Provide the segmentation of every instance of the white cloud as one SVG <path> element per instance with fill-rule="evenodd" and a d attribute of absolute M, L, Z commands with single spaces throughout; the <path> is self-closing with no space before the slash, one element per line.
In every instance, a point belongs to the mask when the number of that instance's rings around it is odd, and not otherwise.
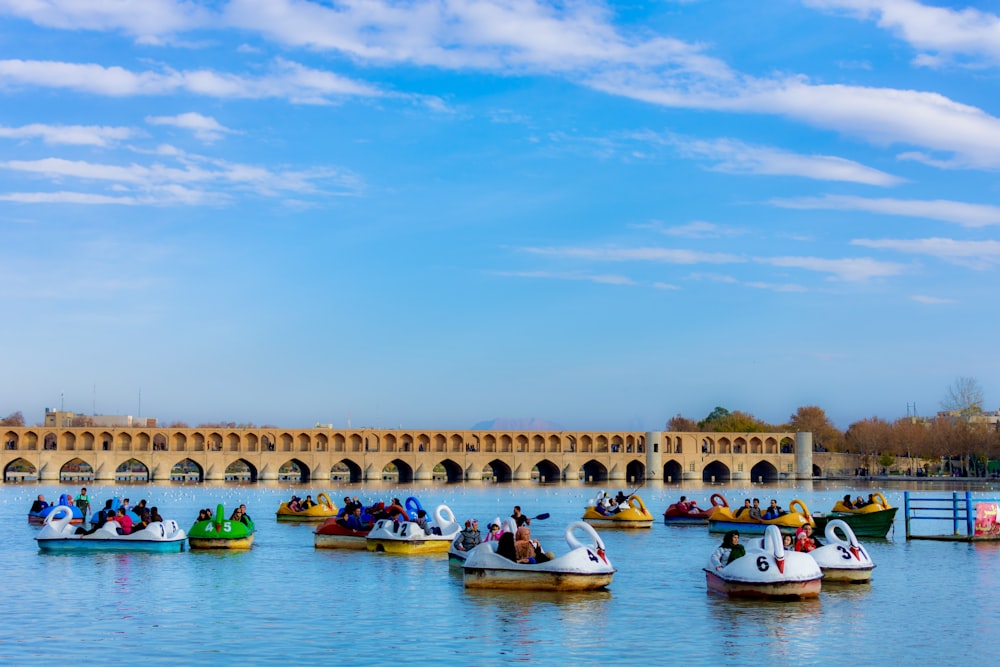
<path fill-rule="evenodd" d="M 135 132 L 131 128 L 121 127 L 30 124 L 18 127 L 6 127 L 0 126 L 0 137 L 5 138 L 23 140 L 28 139 L 41 139 L 45 144 L 54 145 L 85 145 L 101 147 L 106 147 L 135 136 Z"/>
<path fill-rule="evenodd" d="M 760 263 L 779 267 L 794 268 L 829 274 L 836 279 L 853 282 L 866 281 L 875 278 L 891 277 L 903 273 L 907 267 L 901 264 L 890 262 L 883 262 L 868 258 L 845 258 L 835 259 L 812 257 L 761 257 L 754 260 Z"/>
<path fill-rule="evenodd" d="M 566 247 L 556 248 L 526 247 L 524 251 L 532 254 L 597 261 L 651 261 L 675 264 L 728 263 L 742 262 L 746 259 L 727 253 L 707 253 L 680 249 L 658 248 L 622 248 L 610 247 L 600 248 Z"/>
<path fill-rule="evenodd" d="M 810 210 L 838 210 L 861 211 L 878 214 L 923 218 L 953 223 L 972 228 L 1000 224 L 1000 206 L 943 200 L 908 200 L 885 198 L 870 198 L 842 195 L 826 195 L 822 197 L 811 197 L 780 199 L 773 199 L 770 203 L 783 208 Z"/>
<path fill-rule="evenodd" d="M 167 125 L 192 131 L 198 139 L 210 143 L 233 131 L 219 124 L 214 118 L 193 112 L 189 112 L 175 116 L 150 116 L 145 119 L 150 125 Z"/>
<path fill-rule="evenodd" d="M 925 238 L 923 239 L 858 239 L 851 241 L 852 245 L 918 255 L 930 256 L 979 270 L 988 269 L 1000 263 L 1000 242 L 991 240 L 963 241 L 945 238 Z"/>
<path fill-rule="evenodd" d="M 903 179 L 845 158 L 825 155 L 804 155 L 770 147 L 749 145 L 739 140 L 725 138 L 712 140 L 679 140 L 678 145 L 684 154 L 717 162 L 713 168 L 721 172 L 772 175 L 787 175 L 827 181 L 840 181 L 882 186 L 889 186 L 899 184 Z"/>
<path fill-rule="evenodd" d="M 923 295 L 913 295 L 910 300 L 929 305 L 944 305 L 957 303 L 957 301 L 953 299 Z"/>
<path fill-rule="evenodd" d="M 875 20 L 880 27 L 889 31 L 915 48 L 935 52 L 919 54 L 915 63 L 927 66 L 938 66 L 945 60 L 939 54 L 982 61 L 995 65 L 1000 64 L 1000 16 L 969 7 L 956 9 L 926 5 L 915 0 L 804 0 L 806 5 L 824 9 L 844 11 L 863 20 Z"/>
<path fill-rule="evenodd" d="M 279 98 L 302 104 L 329 104 L 332 98 L 344 96 L 381 97 L 386 94 L 372 86 L 325 71 L 312 69 L 284 59 L 278 59 L 273 64 L 271 73 L 256 78 L 204 70 L 177 71 L 173 70 L 134 72 L 121 67 L 34 60 L 0 60 L 0 82 L 10 86 L 57 88 L 114 97 L 169 95 L 184 92 L 215 98 L 248 99 Z"/>
<path fill-rule="evenodd" d="M 579 272 L 558 272 L 536 271 L 523 271 L 519 272 L 497 272 L 497 275 L 520 278 L 560 280 L 594 282 L 592 283 L 630 286 L 636 284 L 633 280 L 625 276 L 614 274 L 594 274 Z"/>

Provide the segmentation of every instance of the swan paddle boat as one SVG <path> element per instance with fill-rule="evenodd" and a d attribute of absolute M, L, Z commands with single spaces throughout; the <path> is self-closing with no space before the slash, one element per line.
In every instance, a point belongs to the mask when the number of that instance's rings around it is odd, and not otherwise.
<path fill-rule="evenodd" d="M 329 518 L 314 531 L 314 547 L 324 549 L 343 549 L 366 550 L 366 543 L 370 530 L 354 530 L 341 523 L 342 519 L 338 518 Z"/>
<path fill-rule="evenodd" d="M 594 527 L 609 528 L 650 528 L 654 521 L 654 517 L 644 504 L 641 498 L 633 493 L 628 496 L 626 501 L 619 505 L 616 510 L 604 510 L 604 501 L 608 496 L 602 491 L 587 506 L 581 519 Z"/>
<path fill-rule="evenodd" d="M 826 524 L 825 532 L 826 544 L 810 552 L 809 555 L 816 561 L 823 573 L 826 581 L 857 583 L 870 583 L 873 569 L 876 567 L 866 550 L 860 545 L 855 534 L 847 523 L 839 519 L 833 519 Z M 842 538 L 838 532 L 844 534 Z"/>
<path fill-rule="evenodd" d="M 71 507 L 59 505 L 47 516 L 45 524 L 35 538 L 41 551 L 57 552 L 110 551 L 182 552 L 187 534 L 172 520 L 151 523 L 145 528 L 127 535 L 120 535 L 117 531 L 117 523 L 113 522 L 106 523 L 92 533 L 86 534 L 71 522 L 72 516 Z"/>
<path fill-rule="evenodd" d="M 775 519 L 751 519 L 746 511 L 740 512 L 738 516 L 728 505 L 714 507 L 708 520 L 709 532 L 720 533 L 736 530 L 742 534 L 764 534 L 769 526 L 776 526 L 782 534 L 794 535 L 800 527 L 807 524 L 816 525 L 803 501 L 797 499 L 789 502 L 789 511 Z"/>
<path fill-rule="evenodd" d="M 445 505 L 439 505 L 434 512 L 434 520 L 428 522 L 427 527 L 430 532 L 426 532 L 413 520 L 395 521 L 391 519 L 380 519 L 373 526 L 366 539 L 366 549 L 371 552 L 383 552 L 397 554 L 407 554 L 446 553 L 462 528 L 457 522 L 451 509 Z"/>
<path fill-rule="evenodd" d="M 611 583 L 616 570 L 607 557 L 604 543 L 591 524 L 583 521 L 575 521 L 566 528 L 565 539 L 570 549 L 567 553 L 542 563 L 519 563 L 497 552 L 499 542 L 486 542 L 470 551 L 463 565 L 463 583 L 466 588 L 555 591 L 579 591 L 603 589 Z M 588 541 L 584 543 L 577 539 L 575 532 L 580 530 L 587 535 Z"/>
<path fill-rule="evenodd" d="M 828 523 L 836 519 L 842 520 L 850 526 L 856 536 L 882 539 L 886 538 L 893 524 L 898 507 L 892 507 L 881 492 L 872 494 L 875 503 L 861 506 L 862 507 L 849 507 L 841 500 L 836 502 L 831 512 L 823 514 L 814 514 L 815 526 L 818 530 L 824 531 Z"/>
<path fill-rule="evenodd" d="M 84 523 L 84 516 L 80 508 L 73 504 L 72 497 L 68 494 L 62 494 L 57 503 L 45 507 L 39 510 L 29 510 L 28 515 L 28 523 L 38 525 L 45 524 L 48 516 L 58 507 L 68 507 L 72 513 L 71 523 L 75 525 Z"/>
<path fill-rule="evenodd" d="M 215 515 L 210 519 L 196 522 L 188 532 L 188 539 L 191 549 L 228 549 L 239 550 L 251 548 L 254 540 L 254 524 L 247 515 L 246 522 L 225 519 L 224 505 L 220 503 L 217 507 Z"/>
<path fill-rule="evenodd" d="M 697 506 L 696 501 L 685 502 L 683 496 L 680 502 L 671 504 L 664 512 L 664 525 L 706 525 L 710 516 L 716 507 L 729 507 L 726 500 L 721 494 L 715 493 L 710 498 L 711 506 L 704 508 Z"/>
<path fill-rule="evenodd" d="M 782 535 L 777 525 L 767 525 L 764 537 L 748 540 L 745 549 L 745 555 L 721 567 L 716 567 L 711 561 L 705 569 L 708 591 L 731 596 L 768 599 L 797 599 L 817 597 L 821 590 L 823 574 L 818 564 L 809 554 L 785 550 L 782 541 Z"/>
<path fill-rule="evenodd" d="M 317 495 L 317 503 L 309 508 L 296 511 L 291 508 L 289 502 L 281 503 L 276 513 L 276 520 L 281 521 L 324 521 L 330 518 L 338 516 L 338 509 L 330 499 L 328 495 L 324 492 Z"/>

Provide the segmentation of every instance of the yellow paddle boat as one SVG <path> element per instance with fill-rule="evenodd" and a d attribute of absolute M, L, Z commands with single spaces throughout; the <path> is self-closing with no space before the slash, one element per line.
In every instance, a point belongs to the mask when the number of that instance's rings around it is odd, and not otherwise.
<path fill-rule="evenodd" d="M 730 506 L 721 506 L 715 507 L 708 520 L 709 532 L 724 533 L 734 529 L 743 534 L 764 534 L 768 526 L 773 525 L 777 527 L 782 534 L 794 535 L 800 527 L 807 524 L 815 526 L 814 521 L 803 501 L 796 499 L 789 503 L 789 511 L 775 518 L 765 519 L 750 518 L 750 510 L 746 507 L 741 507 L 734 512 Z"/>
<path fill-rule="evenodd" d="M 602 490 L 586 508 L 582 519 L 590 525 L 603 528 L 650 528 L 655 520 L 652 514 L 645 506 L 641 498 L 633 493 L 620 502 L 614 503 Z"/>
<path fill-rule="evenodd" d="M 337 517 L 338 509 L 333 503 L 325 492 L 317 496 L 317 503 L 308 508 L 298 507 L 298 500 L 281 503 L 276 513 L 277 521 L 323 521 L 332 517 Z"/>

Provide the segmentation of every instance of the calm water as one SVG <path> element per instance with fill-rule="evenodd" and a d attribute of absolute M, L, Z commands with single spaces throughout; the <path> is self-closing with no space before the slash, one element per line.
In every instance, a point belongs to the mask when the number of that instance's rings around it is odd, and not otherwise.
<path fill-rule="evenodd" d="M 258 527 L 252 551 L 219 553 L 50 555 L 39 553 L 25 515 L 35 493 L 50 499 L 78 487 L 0 486 L 0 546 L 7 574 L 0 593 L 0 665 L 116 665 L 161 664 L 345 665 L 404 664 L 495 665 L 521 661 L 544 666 L 637 664 L 720 665 L 775 664 L 904 665 L 934 659 L 945 664 L 970 664 L 994 653 L 1000 622 L 1000 544 L 906 543 L 900 509 L 893 541 L 864 541 L 877 566 L 871 586 L 825 586 L 819 600 L 793 603 L 742 602 L 707 594 L 702 567 L 719 539 L 704 527 L 668 527 L 658 523 L 649 531 L 601 531 L 618 573 L 609 591 L 575 595 L 473 592 L 463 589 L 459 570 L 449 567 L 446 556 L 409 557 L 314 549 L 311 524 L 277 524 L 273 513 L 291 488 L 159 486 L 89 487 L 99 506 L 112 494 L 145 499 L 188 528 L 201 507 L 245 502 Z M 416 495 L 428 509 L 445 502 L 460 519 L 506 517 L 516 503 L 530 516 L 549 511 L 551 519 L 533 522 L 533 532 L 548 550 L 565 551 L 563 532 L 597 490 L 593 487 L 447 486 L 397 488 L 297 486 L 296 494 L 327 492 L 335 500 L 348 493 L 364 499 Z M 801 497 L 813 511 L 826 511 L 844 492 L 869 492 L 865 488 L 818 484 L 805 489 L 653 486 L 639 492 L 656 517 L 682 492 L 703 504 L 718 489 L 733 503 L 747 496 L 776 497 L 783 506 Z M 888 489 L 886 497 L 902 506 L 902 490 Z M 1000 498 L 996 488 L 976 495 Z"/>

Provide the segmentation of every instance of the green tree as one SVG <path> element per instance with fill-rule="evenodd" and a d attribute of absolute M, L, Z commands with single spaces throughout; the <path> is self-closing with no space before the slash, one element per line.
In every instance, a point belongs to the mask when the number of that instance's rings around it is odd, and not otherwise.
<path fill-rule="evenodd" d="M 711 423 L 711 430 L 717 432 L 747 433 L 754 432 L 767 432 L 775 430 L 771 425 L 761 420 L 750 414 L 739 411 L 734 411 L 724 416 L 714 420 Z"/>
<path fill-rule="evenodd" d="M 706 418 L 698 422 L 699 430 L 710 431 L 717 431 L 714 425 L 716 422 L 730 415 L 729 410 L 720 406 L 716 406 L 709 414 Z"/>

